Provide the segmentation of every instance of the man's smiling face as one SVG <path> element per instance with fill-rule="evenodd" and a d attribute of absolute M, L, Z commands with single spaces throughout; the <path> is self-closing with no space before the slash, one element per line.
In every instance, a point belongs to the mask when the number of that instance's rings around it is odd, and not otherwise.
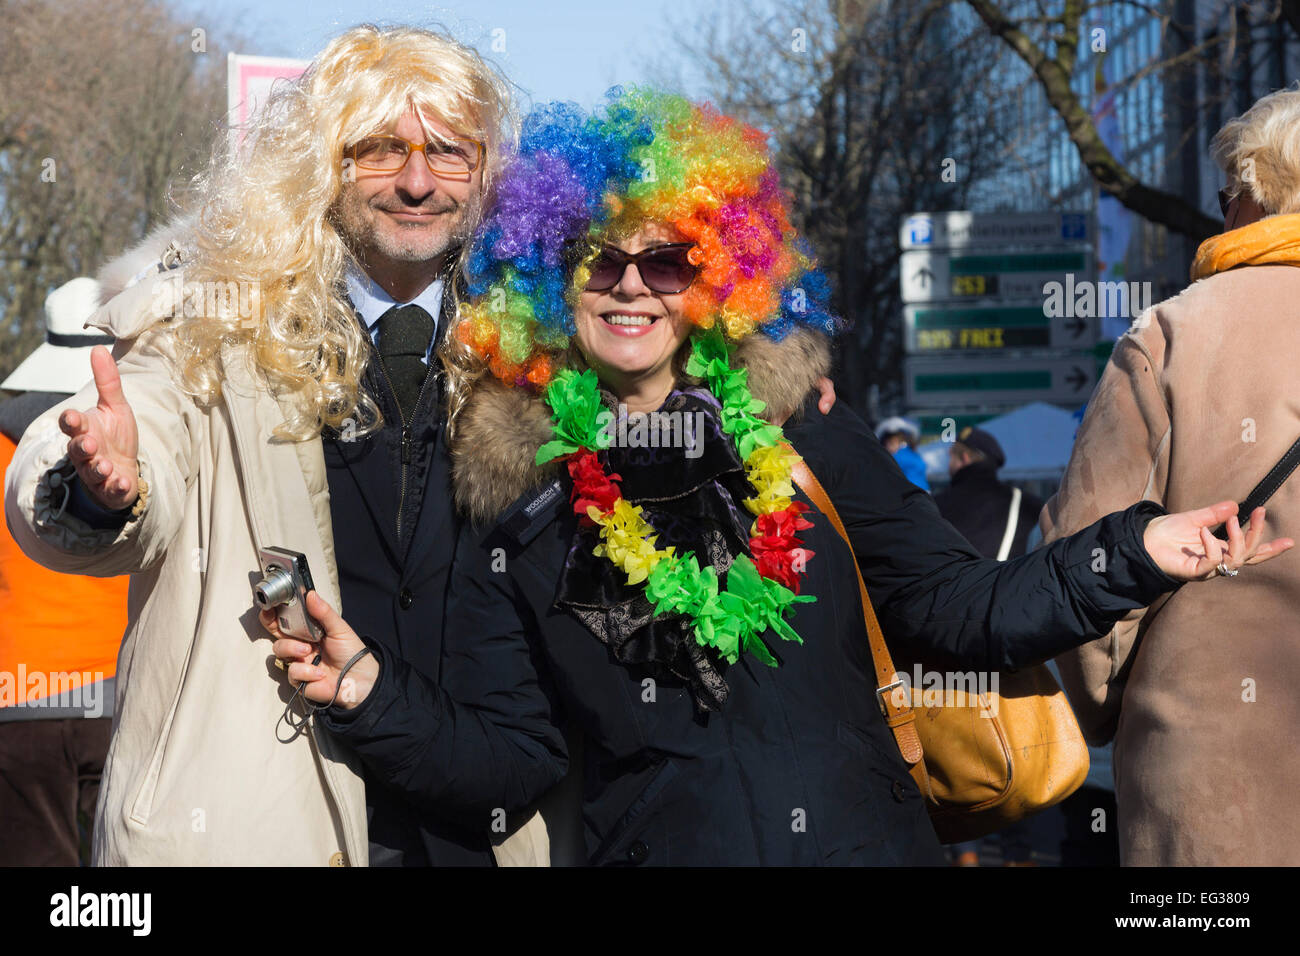
<path fill-rule="evenodd" d="M 352 181 L 344 183 L 332 214 L 341 235 L 371 276 L 382 283 L 385 273 L 408 271 L 412 264 L 426 264 L 436 272 L 448 252 L 466 242 L 479 223 L 482 162 L 471 173 L 434 175 L 422 155 L 411 154 L 400 172 L 387 173 L 352 167 Z M 413 110 L 404 114 L 392 133 L 417 144 L 426 142 L 426 129 L 436 137 L 453 138 L 458 134 L 427 117 L 421 120 Z"/>

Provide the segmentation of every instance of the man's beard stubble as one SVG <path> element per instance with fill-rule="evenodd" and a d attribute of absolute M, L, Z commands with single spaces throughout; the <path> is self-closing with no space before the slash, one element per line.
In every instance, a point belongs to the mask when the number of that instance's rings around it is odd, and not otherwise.
<path fill-rule="evenodd" d="M 479 224 L 481 205 L 479 194 L 476 190 L 465 204 L 446 197 L 440 197 L 439 204 L 414 207 L 390 200 L 388 205 L 368 207 L 353 183 L 345 183 L 328 217 L 358 260 L 365 263 L 367 251 L 372 250 L 393 261 L 408 262 L 433 261 L 467 244 Z M 394 239 L 377 228 L 375 217 L 386 212 L 402 211 L 433 213 L 439 215 L 453 213 L 441 231 L 431 234 Z M 366 209 L 373 210 L 374 217 L 366 217 Z"/>

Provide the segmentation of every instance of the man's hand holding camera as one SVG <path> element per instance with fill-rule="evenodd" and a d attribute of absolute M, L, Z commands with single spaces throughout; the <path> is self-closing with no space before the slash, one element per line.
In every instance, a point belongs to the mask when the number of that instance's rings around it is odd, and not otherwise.
<path fill-rule="evenodd" d="M 275 638 L 272 650 L 278 660 L 285 662 L 288 676 L 291 682 L 302 685 L 302 694 L 309 701 L 322 705 L 334 702 L 334 706 L 346 710 L 352 709 L 366 699 L 379 675 L 379 663 L 369 654 L 354 662 L 340 687 L 339 676 L 342 668 L 366 646 L 340 616 L 314 590 L 306 594 L 306 611 L 326 633 L 318 645 L 282 636 L 274 610 L 264 610 L 259 613 L 262 624 Z M 320 662 L 312 663 L 319 652 Z"/>
<path fill-rule="evenodd" d="M 60 429 L 70 438 L 67 453 L 86 491 L 102 507 L 115 511 L 131 507 L 137 499 L 139 487 L 138 454 L 138 433 L 134 415 L 124 396 L 117 367 L 109 351 L 98 345 L 91 353 L 91 367 L 99 399 L 95 407 L 81 412 L 71 409 L 64 411 L 59 420 Z"/>

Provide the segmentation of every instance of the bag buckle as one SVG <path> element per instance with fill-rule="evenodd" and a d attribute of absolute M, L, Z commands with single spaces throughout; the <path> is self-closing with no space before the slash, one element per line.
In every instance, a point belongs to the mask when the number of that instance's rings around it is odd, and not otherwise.
<path fill-rule="evenodd" d="M 882 715 L 888 717 L 889 715 L 885 700 L 885 695 L 896 688 L 904 686 L 904 681 L 900 679 L 877 688 L 878 703 L 880 707 Z"/>

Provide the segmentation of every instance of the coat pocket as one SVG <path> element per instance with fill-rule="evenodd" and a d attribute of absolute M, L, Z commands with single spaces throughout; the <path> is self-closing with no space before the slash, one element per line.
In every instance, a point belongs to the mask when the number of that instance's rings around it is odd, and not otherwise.
<path fill-rule="evenodd" d="M 678 776 L 679 768 L 672 759 L 664 758 L 662 762 L 607 835 L 601 847 L 591 859 L 589 865 L 598 866 L 612 862 L 620 854 L 626 852 L 628 844 L 645 829 L 654 814 L 647 812 L 670 782 Z"/>
<path fill-rule="evenodd" d="M 158 738 L 151 755 L 131 808 L 130 821 L 145 827 L 149 821 L 164 760 L 168 750 L 176 715 L 184 688 L 194 648 L 193 639 L 187 650 L 180 672 L 171 704 L 158 734 Z M 141 628 L 145 625 L 152 614 L 142 615 Z"/>
<path fill-rule="evenodd" d="M 884 776 L 898 780 L 906 786 L 919 797 L 920 793 L 891 735 L 886 745 L 878 743 L 870 734 L 845 722 L 839 721 L 836 728 L 837 739 L 860 755 L 872 761 L 872 769 Z"/>
<path fill-rule="evenodd" d="M 829 851 L 825 862 L 836 865 L 868 865 L 879 866 L 932 865 L 941 861 L 941 853 L 930 822 L 925 802 L 890 734 L 881 743 L 867 731 L 839 721 L 836 730 L 837 740 L 862 760 L 839 781 L 843 799 L 828 811 L 837 824 L 827 842 Z"/>

